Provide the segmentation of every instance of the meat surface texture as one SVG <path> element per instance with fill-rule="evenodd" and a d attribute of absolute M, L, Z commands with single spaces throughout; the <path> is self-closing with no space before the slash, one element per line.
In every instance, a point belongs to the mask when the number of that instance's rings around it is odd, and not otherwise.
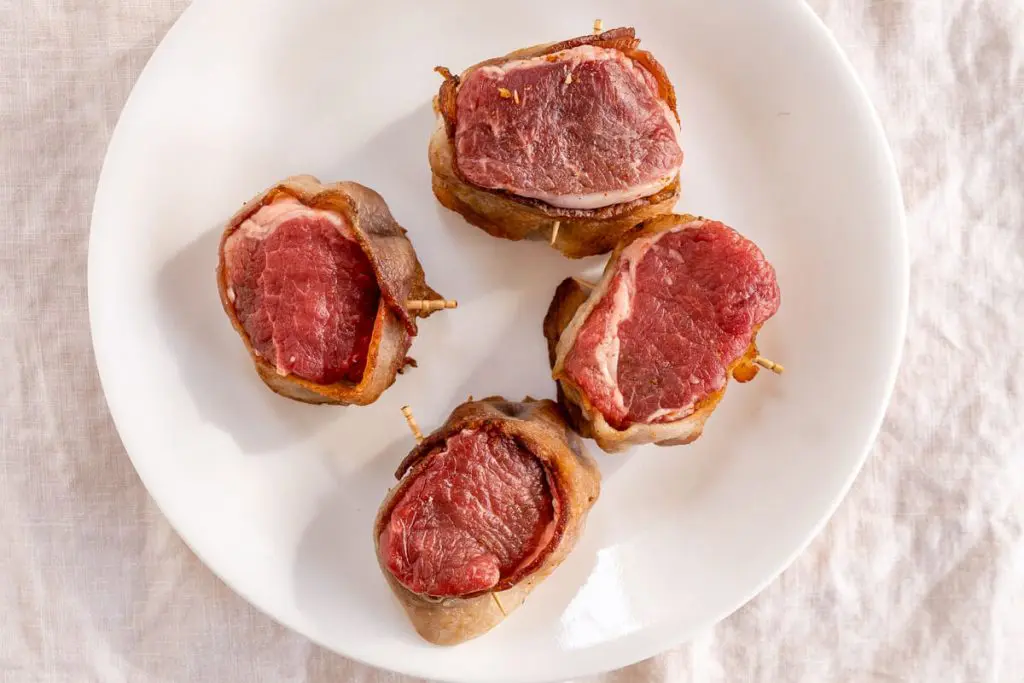
<path fill-rule="evenodd" d="M 627 246 L 605 274 L 603 291 L 579 313 L 584 316 L 568 348 L 563 348 L 562 372 L 613 428 L 621 430 L 638 423 L 650 424 L 679 421 L 693 414 L 703 400 L 724 390 L 732 365 L 746 354 L 759 327 L 777 311 L 781 298 L 773 269 L 756 245 L 719 221 L 693 220 L 667 231 L 640 237 Z"/>
<path fill-rule="evenodd" d="M 437 69 L 445 78 L 434 101 L 438 122 L 428 147 L 433 192 L 440 203 L 493 236 L 511 240 L 542 240 L 568 257 L 577 258 L 610 252 L 625 233 L 646 220 L 670 213 L 680 195 L 679 172 L 683 157 L 674 89 L 664 69 L 650 53 L 640 49 L 634 29 L 625 27 L 551 43 L 531 46 L 473 65 L 456 75 L 442 66 Z"/>
<path fill-rule="evenodd" d="M 553 54 L 478 68 L 463 80 L 457 93 L 456 162 L 463 176 L 472 184 L 537 199 L 560 208 L 593 209 L 651 196 L 669 184 L 678 172 L 683 160 L 676 117 L 659 95 L 658 84 L 653 74 L 618 50 L 584 45 Z"/>
<path fill-rule="evenodd" d="M 538 554 L 545 541 L 551 541 L 554 510 L 541 462 L 510 438 L 487 430 L 463 431 L 451 437 L 443 448 L 430 455 L 427 464 L 394 507 L 381 544 L 389 570 L 410 590 L 419 594 L 444 597 L 468 595 L 493 588 Z"/>
<path fill-rule="evenodd" d="M 358 384 L 363 375 L 380 296 L 372 267 L 351 229 L 339 215 L 306 207 L 294 199 L 286 198 L 263 207 L 227 239 L 225 251 L 229 289 L 238 316 L 256 352 L 274 364 L 280 375 L 293 374 L 322 385 L 345 380 Z"/>
<path fill-rule="evenodd" d="M 561 564 L 582 534 L 587 515 L 600 493 L 600 474 L 593 460 L 584 453 L 581 439 L 567 426 L 564 413 L 554 401 L 526 399 L 518 402 L 492 397 L 460 404 L 440 428 L 423 439 L 400 464 L 396 472 L 399 483 L 389 491 L 379 509 L 372 529 L 377 558 L 382 574 L 418 633 L 432 644 L 453 645 L 486 633 L 520 606 L 533 589 Z"/>
<path fill-rule="evenodd" d="M 246 348 L 258 375 L 274 393 L 309 404 L 366 405 L 374 402 L 394 382 L 397 374 L 407 365 L 407 353 L 418 329 L 415 316 L 408 311 L 408 300 L 435 300 L 443 298 L 426 284 L 423 270 L 404 228 L 396 222 L 383 198 L 371 188 L 352 182 L 323 183 L 311 175 L 291 176 L 252 197 L 226 222 L 220 240 L 217 282 L 222 307 Z M 433 311 L 418 312 L 424 318 Z"/>

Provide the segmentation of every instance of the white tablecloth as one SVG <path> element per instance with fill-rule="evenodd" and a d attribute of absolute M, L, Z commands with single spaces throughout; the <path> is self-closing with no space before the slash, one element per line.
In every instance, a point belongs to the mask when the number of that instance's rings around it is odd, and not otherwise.
<path fill-rule="evenodd" d="M 1018 0 L 812 0 L 861 73 L 895 149 L 907 202 L 912 262 L 912 309 L 904 364 L 884 430 L 863 473 L 825 532 L 782 577 L 754 601 L 695 642 L 601 679 L 605 681 L 783 682 L 950 681 L 1024 681 L 1024 57 L 1024 5 Z M 120 108 L 152 50 L 188 2 L 184 0 L 0 0 L 0 368 L 0 498 L 0 669 L 3 681 L 82 682 L 260 681 L 313 683 L 399 680 L 324 651 L 260 614 L 211 575 L 168 526 L 137 479 L 110 420 L 94 367 L 87 321 L 86 266 L 89 215 L 101 160 Z"/>

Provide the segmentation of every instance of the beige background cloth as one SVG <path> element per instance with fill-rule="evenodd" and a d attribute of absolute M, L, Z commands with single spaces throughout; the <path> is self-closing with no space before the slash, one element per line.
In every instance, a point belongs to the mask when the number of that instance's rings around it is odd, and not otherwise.
<path fill-rule="evenodd" d="M 785 574 L 751 603 L 694 642 L 599 680 L 713 682 L 1024 681 L 1024 132 L 1024 4 L 1017 0 L 811 0 L 853 60 L 882 116 L 899 164 L 908 210 L 912 265 L 912 308 L 904 365 L 882 435 L 851 493 L 825 531 Z M 329 654 L 263 616 L 213 577 L 168 526 L 137 479 L 110 420 L 94 367 L 87 320 L 86 263 L 90 210 L 103 154 L 123 103 L 152 50 L 186 5 L 186 0 L 0 0 L 0 407 L 0 671 L 3 681 L 82 682 L 272 681 L 276 682 L 405 681 Z"/>

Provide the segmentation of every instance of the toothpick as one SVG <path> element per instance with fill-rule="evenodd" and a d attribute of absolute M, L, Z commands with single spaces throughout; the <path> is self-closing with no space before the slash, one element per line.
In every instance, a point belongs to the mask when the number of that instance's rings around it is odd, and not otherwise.
<path fill-rule="evenodd" d="M 455 309 L 458 305 L 457 301 L 451 300 L 407 300 L 406 305 L 408 310 L 413 312 L 430 313 L 436 311 L 450 309 Z"/>
<path fill-rule="evenodd" d="M 495 603 L 500 611 L 501 611 L 502 615 L 507 617 L 507 613 L 500 601 L 496 593 L 492 592 L 491 594 Z"/>
<path fill-rule="evenodd" d="M 753 360 L 756 364 L 777 374 L 781 374 L 786 370 L 783 366 L 768 359 L 758 356 Z"/>
<path fill-rule="evenodd" d="M 410 407 L 408 405 L 401 407 L 401 412 L 405 418 L 412 433 L 417 442 L 418 443 L 422 442 L 424 437 L 417 424 Z"/>
<path fill-rule="evenodd" d="M 555 221 L 553 226 L 550 241 L 550 243 L 553 247 L 556 243 L 556 242 L 560 226 L 560 221 Z"/>
<path fill-rule="evenodd" d="M 603 23 L 601 19 L 597 19 L 594 21 L 593 30 L 594 34 L 600 34 L 603 30 Z"/>

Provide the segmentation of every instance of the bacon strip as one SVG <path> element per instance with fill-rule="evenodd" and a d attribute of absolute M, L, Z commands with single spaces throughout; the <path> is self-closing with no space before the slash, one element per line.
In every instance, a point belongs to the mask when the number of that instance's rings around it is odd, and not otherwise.
<path fill-rule="evenodd" d="M 396 472 L 399 483 L 390 491 L 379 509 L 373 531 L 377 555 L 381 570 L 416 630 L 423 638 L 435 644 L 452 645 L 474 638 L 490 630 L 521 604 L 536 585 L 554 571 L 573 548 L 583 531 L 587 514 L 600 494 L 600 474 L 595 463 L 584 451 L 579 437 L 569 429 L 562 412 L 554 401 L 525 398 L 522 402 L 510 402 L 501 397 L 491 397 L 478 401 L 469 401 L 456 408 L 442 427 L 424 439 L 403 461 Z M 538 459 L 547 477 L 555 513 L 551 535 L 512 575 L 504 578 L 493 590 L 459 597 L 436 598 L 411 592 L 390 571 L 381 551 L 381 539 L 389 524 L 392 511 L 410 485 L 426 467 L 431 454 L 444 446 L 451 437 L 466 430 L 475 431 L 486 428 L 512 438 Z"/>
<path fill-rule="evenodd" d="M 262 192 L 245 204 L 226 224 L 220 244 L 217 277 L 222 306 L 245 345 L 260 377 L 276 393 L 302 402 L 348 405 L 366 405 L 375 401 L 393 382 L 406 363 L 406 355 L 417 332 L 416 320 L 407 311 L 405 304 L 408 299 L 439 300 L 443 298 L 426 284 L 423 270 L 405 230 L 395 221 L 382 197 L 373 190 L 354 182 L 324 184 L 309 174 L 289 178 Z M 292 197 L 308 207 L 336 213 L 346 219 L 371 263 L 381 292 L 381 304 L 377 313 L 362 380 L 357 384 L 345 381 L 323 386 L 291 375 L 282 376 L 273 365 L 256 353 L 236 313 L 228 291 L 225 262 L 225 245 L 229 236 L 264 206 L 271 204 L 282 197 Z"/>
<path fill-rule="evenodd" d="M 633 28 L 624 27 L 609 30 L 597 35 L 586 35 L 555 43 L 527 47 L 474 65 L 457 76 L 443 66 L 436 69 L 444 78 L 434 102 L 439 124 L 430 140 L 429 153 L 434 194 L 442 205 L 460 214 L 470 223 L 496 237 L 513 240 L 529 239 L 546 241 L 568 257 L 577 258 L 609 252 L 627 231 L 644 221 L 671 211 L 679 198 L 680 190 L 678 176 L 664 188 L 652 196 L 596 209 L 571 209 L 555 207 L 540 200 L 517 196 L 509 192 L 478 187 L 467 181 L 459 172 L 454 153 L 454 143 L 457 118 L 457 93 L 460 81 L 473 71 L 482 67 L 542 56 L 583 45 L 589 45 L 618 50 L 647 69 L 656 79 L 661 97 L 678 120 L 675 91 L 664 69 L 651 54 L 638 48 L 640 42 Z M 553 232 L 556 221 L 559 225 L 558 233 Z"/>

